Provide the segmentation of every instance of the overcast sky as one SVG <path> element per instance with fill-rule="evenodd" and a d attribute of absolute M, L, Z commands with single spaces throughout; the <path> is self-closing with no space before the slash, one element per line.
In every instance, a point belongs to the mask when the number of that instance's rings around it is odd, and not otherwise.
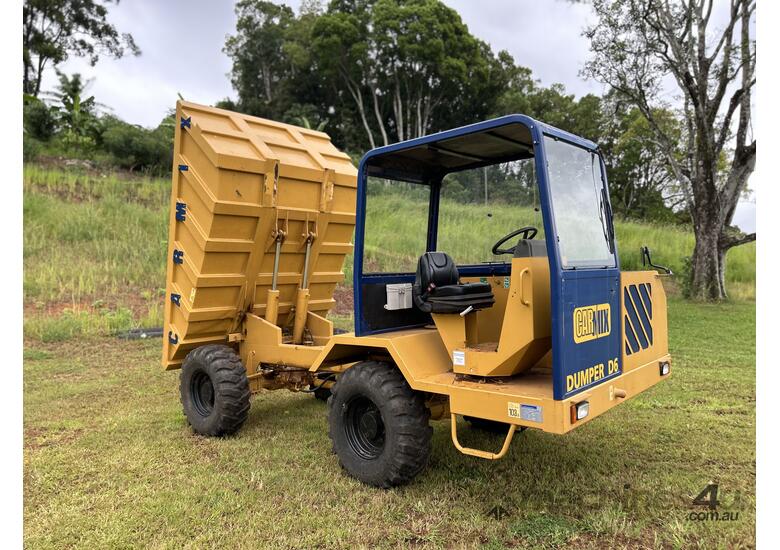
<path fill-rule="evenodd" d="M 128 122 L 154 127 L 175 104 L 178 92 L 187 100 L 209 104 L 234 94 L 229 80 L 230 60 L 222 51 L 226 36 L 235 30 L 234 2 L 227 0 L 122 0 L 119 5 L 110 7 L 109 18 L 121 32 L 131 32 L 142 52 L 142 56 L 100 60 L 93 68 L 84 59 L 72 58 L 58 67 L 66 73 L 78 72 L 94 81 L 88 91 L 115 114 Z M 594 19 L 589 6 L 559 0 L 443 0 L 446 4 L 457 10 L 473 34 L 489 43 L 495 51 L 507 49 L 519 64 L 529 67 L 542 84 L 563 83 L 568 91 L 578 96 L 590 93 L 602 94 L 605 90 L 601 84 L 581 79 L 577 74 L 588 56 L 588 42 L 581 36 L 582 29 Z M 735 221 L 745 231 L 755 231 L 755 203 L 743 203 L 738 209 Z M 57 82 L 54 71 L 50 69 L 44 77 L 42 90 L 52 90 Z M 297 10 L 301 0 L 283 2 Z"/>

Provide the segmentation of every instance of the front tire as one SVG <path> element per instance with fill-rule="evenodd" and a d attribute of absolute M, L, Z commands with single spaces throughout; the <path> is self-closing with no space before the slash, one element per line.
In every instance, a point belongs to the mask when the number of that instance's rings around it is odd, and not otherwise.
<path fill-rule="evenodd" d="M 413 391 L 398 370 L 389 364 L 375 361 L 365 361 L 355 365 L 340 375 L 332 390 L 332 396 L 329 401 L 329 431 L 334 450 L 342 467 L 352 476 L 366 484 L 386 488 L 408 483 L 426 467 L 431 451 L 432 429 L 429 425 L 430 414 L 420 394 Z"/>
<path fill-rule="evenodd" d="M 226 436 L 237 432 L 246 420 L 250 406 L 250 391 L 245 369 L 240 359 L 233 349 L 224 345 L 207 345 L 195 349 L 187 355 L 182 366 L 180 378 L 180 396 L 186 418 L 196 433 L 208 436 Z"/>

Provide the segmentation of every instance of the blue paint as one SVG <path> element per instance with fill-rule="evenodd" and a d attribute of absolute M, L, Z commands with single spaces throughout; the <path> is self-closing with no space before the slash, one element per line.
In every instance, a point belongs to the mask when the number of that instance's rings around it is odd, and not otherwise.
<path fill-rule="evenodd" d="M 640 293 L 642 296 L 642 300 L 649 317 L 652 321 L 653 312 L 652 305 L 652 301 L 650 297 L 649 290 L 650 285 L 647 283 L 639 285 Z"/>
<path fill-rule="evenodd" d="M 632 329 L 629 323 L 628 317 L 625 317 L 624 322 L 624 332 L 626 340 L 626 354 L 629 355 L 638 351 L 639 351 L 640 347 L 638 342 Z"/>
<path fill-rule="evenodd" d="M 170 298 L 171 302 L 176 305 L 180 307 L 180 302 L 181 294 L 171 293 Z"/>
<path fill-rule="evenodd" d="M 650 345 L 653 343 L 653 333 L 651 319 L 646 312 L 641 299 L 636 285 L 631 285 L 629 288 L 630 295 L 636 308 L 635 308 Z"/>
<path fill-rule="evenodd" d="M 171 331 L 169 331 L 168 336 L 169 343 L 172 345 L 176 345 L 178 342 L 178 336 L 176 335 Z"/>
<path fill-rule="evenodd" d="M 191 128 L 191 117 L 181 117 L 180 126 L 181 129 L 187 128 Z"/>
<path fill-rule="evenodd" d="M 180 250 L 176 249 L 174 249 L 173 254 L 173 260 L 174 264 L 182 264 L 183 260 L 184 252 Z"/>
<path fill-rule="evenodd" d="M 176 201 L 175 216 L 176 221 L 180 222 L 184 222 L 186 219 L 186 203 Z"/>
<path fill-rule="evenodd" d="M 179 164 L 178 167 L 179 171 L 188 171 L 188 165 L 184 164 Z"/>

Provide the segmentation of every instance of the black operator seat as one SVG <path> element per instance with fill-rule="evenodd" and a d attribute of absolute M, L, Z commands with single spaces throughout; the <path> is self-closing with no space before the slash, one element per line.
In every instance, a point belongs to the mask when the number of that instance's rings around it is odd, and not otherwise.
<path fill-rule="evenodd" d="M 458 269 L 450 256 L 443 252 L 427 252 L 420 257 L 413 287 L 413 299 L 416 306 L 422 311 L 428 313 L 460 313 L 471 306 L 474 310 L 492 307 L 495 300 L 489 283 L 474 283 L 460 284 Z"/>

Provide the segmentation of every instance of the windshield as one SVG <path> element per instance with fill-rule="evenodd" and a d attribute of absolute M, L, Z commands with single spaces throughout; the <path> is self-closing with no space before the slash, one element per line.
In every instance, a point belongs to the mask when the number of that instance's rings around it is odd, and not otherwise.
<path fill-rule="evenodd" d="M 463 265 L 511 261 L 511 255 L 493 255 L 491 249 L 500 238 L 522 227 L 530 226 L 536 229 L 535 240 L 544 240 L 544 232 L 534 169 L 534 158 L 525 159 L 447 174 L 442 183 L 439 211 L 437 250 L 447 252 L 458 265 Z M 521 239 L 522 235 L 507 241 L 502 248 L 512 248 Z"/>
<path fill-rule="evenodd" d="M 562 266 L 569 269 L 615 267 L 615 259 L 611 238 L 612 224 L 604 183 L 601 174 L 601 161 L 597 154 L 545 135 L 545 148 L 552 205 Z"/>

